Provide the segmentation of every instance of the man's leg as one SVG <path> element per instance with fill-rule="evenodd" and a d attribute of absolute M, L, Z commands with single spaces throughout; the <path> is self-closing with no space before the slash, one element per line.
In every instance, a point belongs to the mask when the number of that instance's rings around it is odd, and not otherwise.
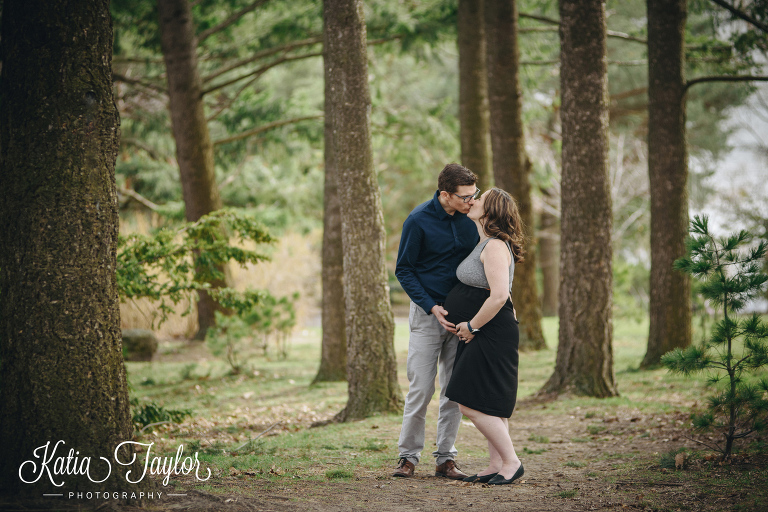
<path fill-rule="evenodd" d="M 410 333 L 407 363 L 407 374 L 409 382 L 409 389 L 406 395 L 402 426 L 398 445 L 400 453 L 400 458 L 405 458 L 414 465 L 418 464 L 424 444 L 426 415 L 427 407 L 434 393 L 434 383 L 437 371 L 437 363 L 443 345 L 441 331 L 445 332 L 433 315 L 428 315 L 417 305 L 411 303 L 409 318 Z"/>
<path fill-rule="evenodd" d="M 436 459 L 436 465 L 442 465 L 445 461 L 455 459 L 458 452 L 454 445 L 462 416 L 457 403 L 450 400 L 444 394 L 452 374 L 456 353 L 459 341 L 457 336 L 444 330 L 442 349 L 440 355 L 439 367 L 440 383 L 440 403 L 437 427 L 437 448 L 433 455 Z"/>

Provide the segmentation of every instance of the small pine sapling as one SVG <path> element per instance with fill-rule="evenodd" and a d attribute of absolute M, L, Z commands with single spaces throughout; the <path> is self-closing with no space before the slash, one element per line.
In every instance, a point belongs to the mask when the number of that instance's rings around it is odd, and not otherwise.
<path fill-rule="evenodd" d="M 745 231 L 723 238 L 717 238 L 710 233 L 707 217 L 695 217 L 691 224 L 691 235 L 687 241 L 687 255 L 675 262 L 674 268 L 700 280 L 699 294 L 712 306 L 722 310 L 723 317 L 714 324 L 710 336 L 702 344 L 672 351 L 662 356 L 662 363 L 673 372 L 688 375 L 701 372 L 708 373 L 709 382 L 717 392 L 708 398 L 708 411 L 693 418 L 695 429 L 713 429 L 722 431 L 726 443 L 704 444 L 721 453 L 724 461 L 732 455 L 734 442 L 756 432 L 765 430 L 768 425 L 768 378 L 758 379 L 755 374 L 768 364 L 768 325 L 756 314 L 749 316 L 739 315 L 749 301 L 763 293 L 768 277 L 762 270 L 767 248 L 766 242 L 753 243 L 753 236 Z"/>

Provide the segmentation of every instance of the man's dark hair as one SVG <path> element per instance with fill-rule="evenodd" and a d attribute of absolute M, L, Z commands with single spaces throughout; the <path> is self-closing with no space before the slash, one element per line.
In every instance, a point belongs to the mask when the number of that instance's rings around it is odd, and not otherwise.
<path fill-rule="evenodd" d="M 449 193 L 455 193 L 459 186 L 472 185 L 476 184 L 478 177 L 470 170 L 456 163 L 451 163 L 446 165 L 439 175 L 438 180 L 438 187 L 439 191 L 445 191 Z"/>

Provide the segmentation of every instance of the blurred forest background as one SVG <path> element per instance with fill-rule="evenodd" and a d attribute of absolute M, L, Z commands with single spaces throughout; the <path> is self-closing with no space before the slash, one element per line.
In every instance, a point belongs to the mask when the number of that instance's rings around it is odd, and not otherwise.
<path fill-rule="evenodd" d="M 349 400 L 336 421 L 401 410 L 392 314 L 402 317 L 408 300 L 393 274 L 402 223 L 412 208 L 432 197 L 444 164 L 459 161 L 480 175 L 479 187 L 490 187 L 494 178 L 517 197 L 531 240 L 526 264 L 516 268 L 513 299 L 521 319 L 521 349 L 556 349 L 555 371 L 539 392 L 616 397 L 612 326 L 634 325 L 632 358 L 649 348 L 624 374 L 658 368 L 662 354 L 691 345 L 677 370 L 689 375 L 708 330 L 721 342 L 733 400 L 741 369 L 733 369 L 732 341 L 745 336 L 743 350 L 752 371 L 768 365 L 767 330 L 756 315 L 733 337 L 728 308 L 742 314 L 743 297 L 760 296 L 747 308 L 765 314 L 765 243 L 741 263 L 734 253 L 715 264 L 687 264 L 687 274 L 709 270 L 723 279 L 702 285 L 673 269 L 693 215 L 708 214 L 713 230 L 726 234 L 745 229 L 763 240 L 768 236 L 768 1 L 733 0 L 114 0 L 89 3 L 68 0 L 2 0 L 2 74 L 0 75 L 0 442 L 10 447 L 9 463 L 0 468 L 0 489 L 22 490 L 15 469 L 49 434 L 70 440 L 91 454 L 108 453 L 133 427 L 174 418 L 142 418 L 142 411 L 161 409 L 129 399 L 125 364 L 128 328 L 153 329 L 165 345 L 224 358 L 231 367 L 221 381 L 263 377 L 243 359 L 263 349 L 266 362 L 305 366 L 301 384 L 309 394 L 326 388 L 305 385 L 308 359 L 289 360 L 288 343 L 298 326 L 321 328 L 321 365 L 314 383 L 347 379 Z M 763 429 L 768 382 L 758 370 L 761 389 L 745 383 L 749 419 Z M 162 372 L 148 364 L 139 392 L 149 394 Z M 177 372 L 182 387 L 209 379 L 193 375 L 195 363 Z M 727 252 L 753 241 L 745 231 L 724 242 Z M 711 242 L 706 220 L 701 225 L 699 250 Z M 342 386 L 327 387 L 329 396 L 339 397 Z M 731 438 L 734 437 L 734 407 L 729 408 Z M 723 324 L 704 322 L 724 312 Z M 213 392 L 204 399 L 222 405 Z"/>
<path fill-rule="evenodd" d="M 323 120 L 322 5 L 316 1 L 197 0 L 192 3 L 207 124 L 212 139 L 215 176 L 223 205 L 243 209 L 257 216 L 280 241 L 269 250 L 273 261 L 231 271 L 233 286 L 263 288 L 278 296 L 299 295 L 296 304 L 299 324 L 318 324 L 321 295 L 320 264 L 323 208 Z M 402 222 L 413 207 L 432 196 L 438 171 L 448 162 L 461 161 L 456 1 L 403 1 L 377 0 L 365 3 L 368 34 L 374 164 L 381 189 L 387 235 L 387 262 L 394 305 L 408 302 L 392 273 Z M 184 205 L 169 111 L 166 80 L 155 1 L 114 0 L 111 5 L 115 28 L 113 67 L 122 134 L 116 170 L 121 202 L 121 233 L 142 232 L 183 219 Z M 641 319 L 648 314 L 650 201 L 648 177 L 646 5 L 641 0 L 607 2 L 609 92 L 610 96 L 610 179 L 613 201 L 614 315 Z M 689 193 L 691 213 L 708 212 L 716 225 L 744 227 L 761 236 L 767 229 L 765 170 L 768 142 L 761 127 L 768 123 L 768 91 L 752 83 L 700 83 L 687 92 L 687 130 L 690 165 Z M 531 178 L 535 225 L 531 231 L 539 251 L 538 279 L 544 316 L 557 314 L 560 150 L 557 1 L 519 1 L 520 69 L 526 148 L 532 164 Z M 686 36 L 686 77 L 733 74 L 761 68 L 765 54 L 743 38 L 749 26 L 707 0 L 689 2 Z M 129 301 L 122 309 L 123 327 L 148 327 L 153 307 L 149 302 Z M 160 336 L 192 336 L 195 329 L 195 316 L 175 316 L 161 326 Z"/>

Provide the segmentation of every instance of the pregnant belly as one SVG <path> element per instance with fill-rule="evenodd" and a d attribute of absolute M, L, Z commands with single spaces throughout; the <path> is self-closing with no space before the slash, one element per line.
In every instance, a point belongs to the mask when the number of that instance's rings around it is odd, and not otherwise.
<path fill-rule="evenodd" d="M 470 320 L 478 311 L 490 294 L 488 290 L 469 286 L 459 282 L 449 293 L 445 300 L 444 307 L 448 312 L 447 320 L 454 324 Z"/>

